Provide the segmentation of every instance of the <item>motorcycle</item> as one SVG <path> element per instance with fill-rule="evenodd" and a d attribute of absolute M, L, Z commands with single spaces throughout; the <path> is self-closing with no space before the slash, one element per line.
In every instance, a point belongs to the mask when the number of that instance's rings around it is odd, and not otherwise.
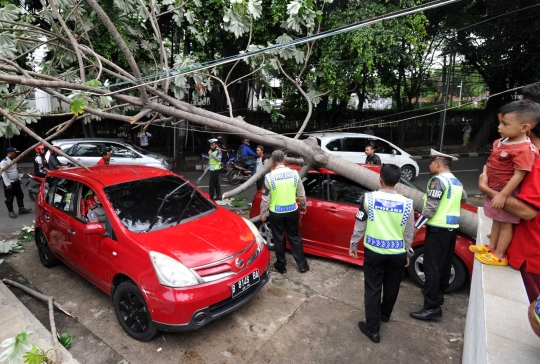
<path fill-rule="evenodd" d="M 228 179 L 229 183 L 233 185 L 237 185 L 248 180 L 253 174 L 253 169 L 249 166 L 244 163 L 238 162 L 234 162 L 232 168 L 231 172 L 228 173 Z"/>
<path fill-rule="evenodd" d="M 28 188 L 28 194 L 31 200 L 35 202 L 37 194 L 39 191 L 43 178 L 33 174 L 34 173 L 28 173 L 27 175 L 28 179 L 24 187 L 25 189 L 32 182 L 34 182 L 31 187 Z"/>

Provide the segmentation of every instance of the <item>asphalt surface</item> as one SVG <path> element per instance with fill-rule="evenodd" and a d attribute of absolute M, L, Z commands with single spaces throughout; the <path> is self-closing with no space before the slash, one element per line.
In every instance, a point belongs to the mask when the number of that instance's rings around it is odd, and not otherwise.
<path fill-rule="evenodd" d="M 436 322 L 420 322 L 409 317 L 409 312 L 420 309 L 423 299 L 419 288 L 408 276 L 404 277 L 398 299 L 390 323 L 382 324 L 380 344 L 371 343 L 357 328 L 358 321 L 364 319 L 363 285 L 364 275 L 361 267 L 312 256 L 307 256 L 311 269 L 306 275 L 296 271 L 293 257 L 288 253 L 288 274 L 282 275 L 271 271 L 270 281 L 253 300 L 238 310 L 194 332 L 161 334 L 149 343 L 140 343 L 126 335 L 118 323 L 108 296 L 65 265 L 47 269 L 40 264 L 35 244 L 27 243 L 24 253 L 0 257 L 6 260 L 0 266 L 0 278 L 8 276 L 24 284 L 31 285 L 45 294 L 54 296 L 60 303 L 77 316 L 78 320 L 57 318 L 57 330 L 76 335 L 70 352 L 82 363 L 198 363 L 389 363 L 461 363 L 463 336 L 469 296 L 468 285 L 455 293 L 445 296 L 442 319 Z M 34 218 L 33 213 L 10 219 L 5 208 L 0 206 L 0 239 L 11 238 Z M 44 313 L 44 307 L 13 289 L 27 307 L 48 327 L 48 319 Z M 181 173 L 195 183 L 201 172 Z M 243 193 L 249 203 L 256 190 L 253 186 Z M 209 177 L 205 175 L 200 184 L 202 190 L 207 191 Z M 236 187 L 222 180 L 223 193 Z M 456 161 L 455 169 L 474 169 L 465 164 L 462 168 Z M 470 181 L 458 175 L 467 188 Z M 26 196 L 26 207 L 34 206 Z M 424 175 L 414 182 L 419 184 Z"/>

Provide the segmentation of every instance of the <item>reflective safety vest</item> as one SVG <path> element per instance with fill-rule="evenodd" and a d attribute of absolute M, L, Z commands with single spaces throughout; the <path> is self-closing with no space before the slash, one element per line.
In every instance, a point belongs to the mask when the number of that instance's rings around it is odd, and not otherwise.
<path fill-rule="evenodd" d="M 451 173 L 445 173 L 443 174 L 439 174 L 428 181 L 428 191 L 424 197 L 424 208 L 427 201 L 427 193 L 429 193 L 429 187 L 432 179 L 437 178 L 442 182 L 445 187 L 443 194 L 436 212 L 434 216 L 425 223 L 428 225 L 450 229 L 459 228 L 460 210 L 461 201 L 463 190 L 463 186 L 459 180 Z"/>
<path fill-rule="evenodd" d="M 406 248 L 404 238 L 404 233 L 410 214 L 413 213 L 413 201 L 399 194 L 394 194 L 378 191 L 365 194 L 365 200 L 367 203 L 367 209 L 368 217 L 364 241 L 364 247 L 382 255 L 392 255 L 406 253 Z"/>
<path fill-rule="evenodd" d="M 209 159 L 209 169 L 210 171 L 219 170 L 221 162 L 216 160 L 210 156 Z M 213 150 L 208 151 L 211 152 L 216 158 L 219 154 L 219 152 L 216 147 L 216 149 L 212 151 Z"/>
<path fill-rule="evenodd" d="M 269 211 L 276 213 L 285 213 L 297 210 L 298 207 L 296 203 L 296 193 L 298 184 L 300 180 L 298 172 L 287 167 L 281 167 L 272 171 L 265 176 L 267 183 L 270 188 L 270 200 Z"/>

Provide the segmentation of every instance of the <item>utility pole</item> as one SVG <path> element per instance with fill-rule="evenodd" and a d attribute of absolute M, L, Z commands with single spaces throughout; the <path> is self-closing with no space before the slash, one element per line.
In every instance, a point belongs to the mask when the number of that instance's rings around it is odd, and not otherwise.
<path fill-rule="evenodd" d="M 440 142 L 439 151 L 442 152 L 443 148 L 443 144 L 444 132 L 446 117 L 447 102 L 448 90 L 448 85 L 446 77 L 447 70 L 446 61 L 446 54 L 443 59 L 442 80 L 442 93 L 443 93 L 442 97 L 441 104 L 443 111 L 440 115 Z M 450 61 L 452 59 L 450 56 Z"/>

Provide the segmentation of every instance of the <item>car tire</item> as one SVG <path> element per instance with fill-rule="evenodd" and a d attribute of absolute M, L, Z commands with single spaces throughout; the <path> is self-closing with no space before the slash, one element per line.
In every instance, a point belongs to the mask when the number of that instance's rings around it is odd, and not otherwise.
<path fill-rule="evenodd" d="M 257 226 L 259 230 L 259 232 L 263 238 L 268 249 L 273 251 L 274 249 L 274 245 L 272 233 L 270 225 L 268 218 L 265 222 L 261 222 L 259 221 Z"/>
<path fill-rule="evenodd" d="M 113 304 L 118 321 L 127 334 L 133 338 L 139 341 L 145 342 L 149 341 L 156 335 L 158 331 L 155 324 L 152 320 L 148 307 L 140 291 L 134 282 L 128 280 L 121 283 L 114 292 L 112 298 Z"/>
<path fill-rule="evenodd" d="M 424 286 L 425 279 L 423 267 L 424 251 L 424 247 L 419 247 L 415 249 L 414 256 L 410 258 L 410 263 L 407 269 L 411 277 L 416 283 L 422 287 Z M 454 253 L 452 261 L 452 268 L 449 288 L 444 293 L 451 293 L 456 291 L 462 287 L 467 277 L 466 268 L 459 258 Z"/>
<path fill-rule="evenodd" d="M 415 176 L 415 172 L 416 172 L 414 167 L 410 165 L 406 165 L 401 168 L 401 178 L 405 179 L 405 180 L 409 181 L 413 180 Z"/>
<path fill-rule="evenodd" d="M 60 260 L 54 256 L 49 246 L 47 239 L 42 231 L 38 231 L 36 237 L 36 243 L 38 250 L 38 254 L 42 265 L 48 268 L 51 268 L 59 264 L 60 264 Z"/>

